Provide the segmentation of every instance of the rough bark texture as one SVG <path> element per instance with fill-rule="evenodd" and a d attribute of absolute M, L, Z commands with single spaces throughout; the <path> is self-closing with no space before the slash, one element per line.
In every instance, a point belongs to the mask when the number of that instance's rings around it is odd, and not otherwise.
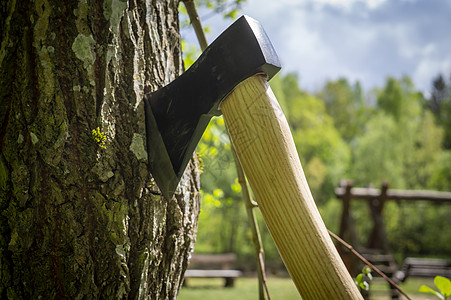
<path fill-rule="evenodd" d="M 0 2 L 0 213 L 0 299 L 176 299 L 189 253 L 193 246 L 199 209 L 199 177 L 197 159 L 192 159 L 177 193 L 172 200 L 162 199 L 148 169 L 142 95 L 170 82 L 182 71 L 177 11 L 178 1 L 98 0 L 60 1 L 39 0 L 29 1 L 10 0 Z M 106 138 L 104 149 L 93 139 L 91 131 L 99 127 Z"/>

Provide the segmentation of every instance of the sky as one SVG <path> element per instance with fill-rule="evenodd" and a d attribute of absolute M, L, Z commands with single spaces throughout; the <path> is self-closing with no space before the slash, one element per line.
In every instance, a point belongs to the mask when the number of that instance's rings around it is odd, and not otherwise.
<path fill-rule="evenodd" d="M 314 92 L 320 90 L 327 80 L 335 80 L 344 76 L 352 83 L 359 80 L 365 90 L 383 86 L 388 75 L 398 78 L 407 74 L 413 81 L 416 88 L 427 94 L 431 87 L 432 80 L 441 72 L 448 79 L 451 74 L 451 0 L 246 0 L 242 7 L 241 14 L 245 14 L 259 21 L 263 26 L 274 46 L 282 63 L 282 73 L 294 72 L 298 74 L 300 87 L 308 91 Z M 229 19 L 225 20 L 219 15 L 212 16 L 207 12 L 200 10 L 199 14 L 203 25 L 211 28 L 207 38 L 210 43 L 234 21 Z M 182 37 L 193 43 L 197 43 L 192 28 L 182 29 Z"/>

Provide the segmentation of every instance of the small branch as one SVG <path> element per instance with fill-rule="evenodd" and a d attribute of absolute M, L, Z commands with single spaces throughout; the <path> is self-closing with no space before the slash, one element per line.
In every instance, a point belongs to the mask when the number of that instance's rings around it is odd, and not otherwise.
<path fill-rule="evenodd" d="M 332 232 L 333 231 L 328 230 L 329 234 L 352 253 L 365 264 L 367 265 L 379 275 L 384 278 L 387 282 L 395 288 L 403 295 L 409 300 L 412 300 L 394 281 L 387 276 L 371 263 L 366 259 L 351 246 L 338 236 Z"/>
<path fill-rule="evenodd" d="M 271 300 L 269 290 L 267 285 L 267 281 L 265 267 L 263 255 L 263 253 L 261 250 L 258 254 L 259 265 L 260 269 L 259 272 L 261 272 L 260 276 L 262 277 L 262 283 L 265 290 L 266 294 L 268 300 Z"/>
<path fill-rule="evenodd" d="M 195 31 L 198 40 L 202 51 L 203 51 L 207 48 L 208 44 L 202 26 L 193 0 L 182 0 L 186 8 L 192 25 Z"/>
<path fill-rule="evenodd" d="M 263 292 L 263 288 L 266 293 L 267 299 L 270 300 L 270 296 L 269 291 L 267 284 L 265 268 L 264 260 L 263 255 L 263 247 L 259 230 L 256 218 L 253 212 L 253 208 L 258 207 L 258 204 L 252 200 L 249 188 L 248 187 L 246 177 L 232 144 L 232 152 L 237 170 L 238 180 L 242 188 L 242 194 L 246 209 L 251 229 L 254 244 L 257 256 L 258 269 L 259 283 L 259 289 L 260 299 L 265 299 Z"/>

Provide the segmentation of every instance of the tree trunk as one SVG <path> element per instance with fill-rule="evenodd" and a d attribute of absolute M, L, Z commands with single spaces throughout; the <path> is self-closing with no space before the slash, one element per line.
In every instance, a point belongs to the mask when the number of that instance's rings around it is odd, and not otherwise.
<path fill-rule="evenodd" d="M 38 0 L 25 1 L 11 0 L 0 2 L 0 151 L 0 299 L 171 299 L 176 298 L 195 238 L 199 208 L 199 176 L 197 159 L 192 159 L 173 200 L 163 199 L 147 168 L 146 138 L 142 96 L 168 83 L 182 72 L 182 65 L 177 10 L 178 1 L 107 0 L 103 1 L 86 0 L 72 1 Z"/>

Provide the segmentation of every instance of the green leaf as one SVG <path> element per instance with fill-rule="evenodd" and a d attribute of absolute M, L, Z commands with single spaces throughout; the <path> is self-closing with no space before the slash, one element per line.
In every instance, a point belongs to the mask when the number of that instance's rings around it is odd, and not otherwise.
<path fill-rule="evenodd" d="M 451 294 L 451 283 L 450 279 L 441 276 L 437 276 L 434 278 L 434 282 L 437 287 L 441 292 L 441 294 L 445 297 L 450 296 Z"/>
<path fill-rule="evenodd" d="M 179 8 L 179 13 L 182 13 L 184 15 L 188 15 L 186 8 L 184 5 L 179 5 L 178 10 Z"/>
<path fill-rule="evenodd" d="M 362 274 L 363 274 L 368 277 L 369 280 L 372 280 L 373 278 L 372 273 L 371 275 L 372 269 L 367 265 L 365 265 L 362 270 Z"/>
<path fill-rule="evenodd" d="M 362 273 L 366 275 L 370 274 L 371 272 L 371 268 L 367 265 L 365 265 L 362 270 Z"/>
<path fill-rule="evenodd" d="M 361 273 L 357 275 L 355 281 L 358 286 L 362 289 L 365 290 L 369 290 L 369 283 L 364 280 L 364 274 Z"/>
<path fill-rule="evenodd" d="M 364 275 L 361 273 L 357 275 L 356 277 L 356 281 L 359 285 L 362 281 L 363 282 Z"/>
<path fill-rule="evenodd" d="M 236 193 L 240 193 L 242 188 L 241 189 L 241 185 L 238 181 L 238 178 L 236 178 L 234 182 L 234 183 L 231 184 L 231 188 L 233 192 L 234 191 Z"/>
<path fill-rule="evenodd" d="M 213 192 L 213 197 L 218 198 L 222 198 L 224 195 L 224 193 L 222 189 L 215 189 Z"/>
<path fill-rule="evenodd" d="M 445 299 L 443 295 L 427 286 L 423 285 L 421 287 L 420 285 L 419 291 L 423 293 L 431 293 L 435 295 L 440 299 L 443 300 Z"/>

